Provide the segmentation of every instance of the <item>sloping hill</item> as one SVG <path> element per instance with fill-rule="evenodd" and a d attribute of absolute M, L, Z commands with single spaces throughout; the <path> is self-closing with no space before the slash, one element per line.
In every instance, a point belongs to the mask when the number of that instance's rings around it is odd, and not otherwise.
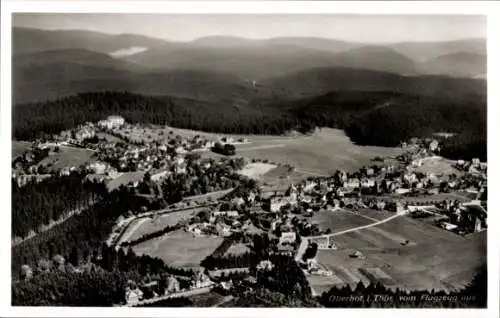
<path fill-rule="evenodd" d="M 486 84 L 484 80 L 450 78 L 441 76 L 403 76 L 391 73 L 335 67 L 337 68 L 317 68 L 291 73 L 283 76 L 272 78 L 258 82 L 258 85 L 273 87 L 284 95 L 300 97 L 314 96 L 331 92 L 354 91 L 389 91 L 397 93 L 453 98 L 463 98 L 467 96 L 484 98 L 486 94 Z"/>
<path fill-rule="evenodd" d="M 415 64 L 412 60 L 401 54 L 389 48 L 378 46 L 364 46 L 341 52 L 335 55 L 332 64 L 337 66 L 388 72 L 405 75 L 414 75 L 417 73 Z"/>
<path fill-rule="evenodd" d="M 134 64 L 109 58 L 89 60 L 85 56 L 81 60 L 77 59 L 71 61 L 63 58 L 61 62 L 52 62 L 50 58 L 44 63 L 31 63 L 29 59 L 14 60 L 13 67 L 13 99 L 15 103 L 51 100 L 78 93 L 101 91 L 127 91 L 152 95 L 166 95 L 196 99 L 202 101 L 224 102 L 230 105 L 238 101 L 237 104 L 246 103 L 257 94 L 270 95 L 270 89 L 264 88 L 259 91 L 255 91 L 250 83 L 230 74 L 215 72 L 192 70 L 146 70 Z"/>
<path fill-rule="evenodd" d="M 344 51 L 353 46 L 343 42 L 324 41 L 308 39 L 300 40 L 293 38 L 285 38 L 262 41 L 216 37 L 218 38 L 204 38 L 194 42 L 196 46 L 188 45 L 174 47 L 166 46 L 153 49 L 127 57 L 126 60 L 134 62 L 152 68 L 159 68 L 182 69 L 189 68 L 210 71 L 223 71 L 254 80 L 278 76 L 288 73 L 316 67 L 336 66 L 383 71 L 406 75 L 411 74 L 416 74 L 416 67 L 413 61 L 398 53 L 388 48 L 377 46 L 363 46 Z M 312 47 L 306 47 L 308 41 L 313 42 Z M 333 53 L 335 45 L 340 52 Z"/>
<path fill-rule="evenodd" d="M 18 54 L 52 50 L 69 49 L 83 49 L 103 53 L 109 53 L 118 50 L 130 47 L 143 47 L 150 48 L 166 44 L 167 42 L 162 40 L 134 34 L 125 34 L 115 35 L 83 30 L 44 30 L 29 28 L 14 27 L 12 30 L 12 48 L 13 54 Z"/>
<path fill-rule="evenodd" d="M 396 51 L 418 62 L 422 62 L 441 56 L 449 54 L 461 52 L 466 53 L 473 53 L 481 55 L 485 55 L 487 53 L 486 46 L 486 39 L 481 39 L 469 39 L 441 42 L 403 42 L 392 44 L 388 44 L 387 46 Z"/>
<path fill-rule="evenodd" d="M 17 68 L 25 68 L 35 66 L 33 65 L 41 66 L 60 63 L 70 63 L 74 64 L 100 67 L 107 68 L 113 68 L 123 70 L 137 71 L 145 69 L 142 66 L 129 62 L 113 58 L 106 54 L 91 51 L 84 49 L 59 49 L 61 50 L 40 51 L 38 52 L 26 53 L 13 56 L 12 63 Z"/>
<path fill-rule="evenodd" d="M 188 45 L 177 47 L 161 47 L 130 56 L 125 59 L 152 68 L 185 69 L 191 69 L 232 73 L 240 77 L 255 80 L 284 74 L 293 71 L 314 67 L 331 65 L 333 57 L 330 52 L 304 48 L 292 45 L 278 44 L 264 45 L 260 44 L 254 45 L 233 45 L 225 47 L 199 46 Z"/>
<path fill-rule="evenodd" d="M 226 72 L 251 80 L 260 80 L 310 68 L 336 66 L 383 71 L 406 75 L 416 75 L 422 68 L 427 75 L 426 67 L 416 67 L 415 62 L 421 63 L 445 55 L 459 53 L 472 53 L 482 55 L 486 55 L 486 41 L 482 39 L 473 39 L 445 42 L 405 42 L 375 46 L 336 40 L 310 37 L 283 37 L 258 40 L 227 36 L 209 36 L 189 42 L 173 42 L 132 34 L 115 35 L 81 30 L 60 30 L 54 31 L 25 28 L 13 28 L 13 55 L 33 52 L 76 49 L 81 49 L 108 54 L 127 61 L 135 62 L 149 68 L 172 69 L 190 69 L 206 71 Z M 433 68 L 443 73 L 432 72 L 432 74 L 457 75 L 446 68 Z M 458 72 L 466 75 L 472 72 Z"/>
<path fill-rule="evenodd" d="M 320 50 L 335 53 L 345 51 L 362 46 L 363 44 L 323 38 L 311 37 L 281 37 L 266 39 L 247 39 L 238 37 L 222 36 L 208 36 L 192 41 L 191 44 L 210 47 L 216 47 L 220 48 L 224 47 L 247 46 L 283 45 L 289 45 L 314 50 Z"/>
<path fill-rule="evenodd" d="M 418 69 L 421 73 L 428 74 L 447 74 L 451 76 L 473 78 L 479 77 L 486 74 L 487 70 L 486 59 L 486 55 L 482 55 L 474 53 L 467 53 L 462 52 L 458 53 L 454 53 L 440 56 L 419 64 Z"/>

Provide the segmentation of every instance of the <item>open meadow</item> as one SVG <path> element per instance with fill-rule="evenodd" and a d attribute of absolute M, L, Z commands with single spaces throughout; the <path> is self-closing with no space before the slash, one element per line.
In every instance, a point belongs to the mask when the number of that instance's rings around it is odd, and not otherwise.
<path fill-rule="evenodd" d="M 318 250 L 317 260 L 328 268 L 345 283 L 353 286 L 359 282 L 379 281 L 392 288 L 409 289 L 418 289 L 455 290 L 461 288 L 472 279 L 477 268 L 482 265 L 486 264 L 486 232 L 476 233 L 463 237 L 421 221 L 402 216 L 385 223 L 353 232 L 343 234 L 333 237 L 339 250 Z M 363 258 L 351 257 L 356 250 L 362 253 Z"/>
<path fill-rule="evenodd" d="M 126 172 L 122 173 L 117 177 L 115 179 L 109 180 L 106 184 L 108 191 L 111 191 L 117 189 L 121 186 L 125 186 L 132 182 L 138 181 L 136 182 L 142 181 L 146 172 L 144 171 L 129 171 L 131 172 Z"/>
<path fill-rule="evenodd" d="M 51 171 L 57 171 L 66 167 L 73 167 L 78 168 L 79 166 L 98 160 L 94 157 L 94 153 L 92 150 L 75 147 L 61 146 L 59 152 L 48 156 L 38 163 L 38 166 L 43 166 L 47 167 Z"/>
<path fill-rule="evenodd" d="M 401 153 L 401 148 L 395 148 L 368 146 L 358 146 L 349 139 L 341 129 L 322 128 L 321 130 L 312 134 L 292 136 L 270 136 L 248 135 L 230 135 L 234 138 L 245 137 L 251 142 L 247 144 L 236 145 L 236 155 L 244 157 L 249 160 L 263 160 L 273 164 L 279 163 L 292 165 L 300 173 L 305 177 L 310 176 L 329 175 L 341 168 L 350 171 L 354 171 L 365 165 L 374 164 L 371 160 L 375 157 L 392 157 Z M 220 157 L 208 151 L 204 157 Z"/>
<path fill-rule="evenodd" d="M 376 157 L 395 156 L 402 151 L 398 148 L 392 148 L 368 146 L 359 146 L 352 143 L 342 130 L 326 128 L 324 128 L 317 132 L 311 135 L 304 135 L 296 137 L 275 137 L 271 139 L 258 138 L 253 136 L 248 136 L 248 139 L 252 141 L 252 145 L 237 146 L 237 154 L 250 159 L 266 159 L 272 162 L 277 162 L 294 166 L 297 170 L 314 175 L 330 174 L 341 168 L 350 171 L 356 170 L 362 166 L 370 164 L 372 158 Z"/>
<path fill-rule="evenodd" d="M 287 167 L 282 165 L 275 168 L 271 170 L 265 174 L 260 178 L 263 192 L 282 191 L 286 191 L 291 183 L 298 183 L 305 179 L 312 176 L 309 174 L 303 173 L 295 170 L 291 170 Z"/>
<path fill-rule="evenodd" d="M 316 224 L 320 229 L 325 230 L 330 229 L 333 233 L 346 230 L 353 228 L 370 224 L 379 221 L 370 217 L 367 217 L 361 214 L 357 214 L 354 212 L 347 209 L 341 209 L 333 211 L 325 210 L 315 213 L 312 217 L 306 218 L 309 223 Z"/>
<path fill-rule="evenodd" d="M 123 237 L 128 237 L 129 241 L 137 239 L 144 235 L 158 231 L 163 229 L 168 226 L 173 226 L 182 221 L 188 220 L 199 212 L 200 212 L 207 208 L 195 208 L 191 209 L 185 210 L 170 213 L 166 213 L 161 215 L 138 219 L 132 222 L 129 226 Z"/>
<path fill-rule="evenodd" d="M 117 137 L 108 133 L 103 132 L 99 132 L 96 134 L 99 139 L 103 139 L 107 141 L 108 142 L 114 143 L 123 142 L 123 139 Z"/>
<path fill-rule="evenodd" d="M 218 237 L 196 236 L 183 230 L 177 230 L 157 238 L 138 244 L 133 247 L 134 252 L 139 255 L 145 254 L 154 257 L 160 258 L 170 266 L 176 267 L 199 268 L 200 262 L 208 256 L 222 243 L 223 239 Z"/>
<path fill-rule="evenodd" d="M 410 167 L 410 171 L 413 171 L 423 173 L 431 173 L 437 175 L 441 174 L 446 175 L 455 174 L 459 175 L 464 173 L 457 169 L 453 166 L 455 162 L 451 160 L 438 156 L 434 156 L 432 157 L 427 157 L 422 160 L 422 165 L 419 167 Z"/>
<path fill-rule="evenodd" d="M 268 172 L 276 168 L 276 165 L 267 163 L 248 163 L 244 168 L 239 171 L 240 174 L 248 177 L 251 178 L 257 179 L 264 175 Z"/>
<path fill-rule="evenodd" d="M 26 151 L 30 150 L 32 146 L 31 142 L 23 141 L 17 141 L 13 140 L 12 143 L 12 159 L 14 159 L 19 156 L 23 154 Z"/>

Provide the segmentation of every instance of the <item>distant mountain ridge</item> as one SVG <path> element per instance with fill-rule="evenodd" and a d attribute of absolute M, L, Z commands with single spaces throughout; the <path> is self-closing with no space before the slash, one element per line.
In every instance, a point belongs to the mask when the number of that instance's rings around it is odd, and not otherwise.
<path fill-rule="evenodd" d="M 482 67 L 477 63 L 473 54 L 486 55 L 486 39 L 467 39 L 447 42 L 401 42 L 402 43 L 378 44 L 356 43 L 315 37 L 279 37 L 270 39 L 246 39 L 232 36 L 208 36 L 188 42 L 174 42 L 134 34 L 120 34 L 118 35 L 83 30 L 60 30 L 60 31 L 30 29 L 30 28 L 13 28 L 13 55 L 50 50 L 83 49 L 112 55 L 126 61 L 133 62 L 142 65 L 144 68 L 158 68 L 158 69 L 199 69 L 204 71 L 229 72 L 244 78 L 262 79 L 316 67 L 331 67 L 332 66 L 377 70 L 411 76 L 423 72 L 423 74 L 451 75 L 450 76 L 467 76 L 472 73 L 474 77 L 487 71 L 480 69 L 466 72 L 452 72 L 451 69 L 461 67 L 460 63 L 476 64 L 476 67 Z M 443 68 L 432 66 L 426 67 L 420 64 L 435 58 L 449 54 L 470 53 L 471 61 L 453 60 L 444 61 L 447 66 Z M 133 54 L 113 55 L 115 52 L 126 52 L 134 48 L 143 48 Z M 433 67 L 440 72 L 428 70 Z"/>
<path fill-rule="evenodd" d="M 39 29 L 14 27 L 12 30 L 12 48 L 13 54 L 31 53 L 34 52 L 65 49 L 84 49 L 101 53 L 109 53 L 121 49 L 136 46 L 149 48 L 164 45 L 169 42 L 166 41 L 141 35 L 131 34 L 123 34 L 115 35 L 83 30 L 43 30 Z"/>
<path fill-rule="evenodd" d="M 458 53 L 453 53 L 440 56 L 437 57 L 424 62 L 417 65 L 419 72 L 423 74 L 448 74 L 452 76 L 460 77 L 477 78 L 486 74 L 486 70 L 487 64 L 486 55 L 474 53 L 460 52 Z"/>
<path fill-rule="evenodd" d="M 382 45 L 368 45 L 328 39 L 301 37 L 290 37 L 256 40 L 234 37 L 214 36 L 198 39 L 191 42 L 172 42 L 131 34 L 115 35 L 79 30 L 50 31 L 25 28 L 13 28 L 13 96 L 15 102 L 26 102 L 52 99 L 77 93 L 107 90 L 130 91 L 136 93 L 156 95 L 167 95 L 213 102 L 222 102 L 243 105 L 257 101 L 295 98 L 334 91 L 349 90 L 377 91 L 381 90 L 429 95 L 439 94 L 452 95 L 483 94 L 486 63 L 482 40 L 468 40 L 438 43 L 401 43 Z M 408 57 L 418 51 L 430 58 L 419 63 Z M 142 48 L 134 54 L 119 54 L 132 48 Z M 469 81 L 444 77 L 441 75 L 478 79 Z M 459 48 L 465 51 L 450 52 Z M 411 53 L 401 53 L 411 49 Z"/>

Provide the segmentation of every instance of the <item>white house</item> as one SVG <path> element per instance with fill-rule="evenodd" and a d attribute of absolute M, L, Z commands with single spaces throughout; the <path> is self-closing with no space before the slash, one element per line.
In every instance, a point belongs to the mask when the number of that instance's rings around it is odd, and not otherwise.
<path fill-rule="evenodd" d="M 351 178 L 344 182 L 344 187 L 349 188 L 359 188 L 360 186 L 360 180 L 356 178 Z"/>
<path fill-rule="evenodd" d="M 296 240 L 296 233 L 294 232 L 283 232 L 281 235 L 279 243 L 281 244 L 288 243 L 294 243 Z"/>
<path fill-rule="evenodd" d="M 212 214 L 214 217 L 221 216 L 238 217 L 239 215 L 238 211 L 216 211 L 212 212 Z"/>
<path fill-rule="evenodd" d="M 133 290 L 132 290 L 128 288 L 128 289 L 125 296 L 126 298 L 127 304 L 132 305 L 136 304 L 141 300 L 143 296 L 143 292 L 139 289 L 137 288 Z"/>
<path fill-rule="evenodd" d="M 119 116 L 109 116 L 106 120 L 102 120 L 98 122 L 98 126 L 103 127 L 101 128 L 113 129 L 118 128 L 124 125 L 125 121 L 123 117 Z"/>
<path fill-rule="evenodd" d="M 269 271 L 273 269 L 274 268 L 274 264 L 271 261 L 267 260 L 262 260 L 257 266 L 257 270 L 262 271 Z"/>

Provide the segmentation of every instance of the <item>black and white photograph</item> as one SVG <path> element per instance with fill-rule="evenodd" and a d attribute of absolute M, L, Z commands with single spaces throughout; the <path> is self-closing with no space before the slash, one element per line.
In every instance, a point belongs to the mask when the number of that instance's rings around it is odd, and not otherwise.
<path fill-rule="evenodd" d="M 1 113 L 11 124 L 9 171 L 2 177 L 10 188 L 10 202 L 5 200 L 10 216 L 10 242 L 3 245 L 9 250 L 10 280 L 7 287 L 12 307 L 193 308 L 324 308 L 486 309 L 491 296 L 498 303 L 499 296 L 488 294 L 488 275 L 499 270 L 488 263 L 489 242 L 487 132 L 488 96 L 487 92 L 488 28 L 487 15 L 465 14 L 229 13 L 156 13 L 153 7 L 149 13 L 114 12 L 13 12 L 10 16 L 10 111 Z"/>

